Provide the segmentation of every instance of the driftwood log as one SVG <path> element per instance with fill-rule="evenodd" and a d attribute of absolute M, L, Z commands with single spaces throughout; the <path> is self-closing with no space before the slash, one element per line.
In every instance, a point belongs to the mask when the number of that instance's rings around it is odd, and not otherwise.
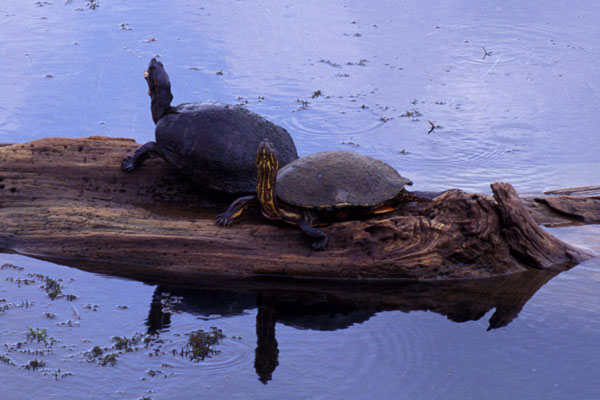
<path fill-rule="evenodd" d="M 225 209 L 233 197 L 198 188 L 161 159 L 151 159 L 135 172 L 127 173 L 120 170 L 121 159 L 135 150 L 138 144 L 134 140 L 91 137 L 78 139 L 51 138 L 0 147 L 0 249 L 51 260 L 63 264 L 131 277 L 144 276 L 167 280 L 184 280 L 207 275 L 226 277 L 255 278 L 259 275 L 329 278 L 396 278 L 420 280 L 483 278 L 525 271 L 532 268 L 560 271 L 593 256 L 590 252 L 575 248 L 555 238 L 540 227 L 539 223 L 600 222 L 600 197 L 556 196 L 522 200 L 508 183 L 492 183 L 493 196 L 449 190 L 426 202 L 411 202 L 393 213 L 367 220 L 342 222 L 323 228 L 331 240 L 325 252 L 314 252 L 299 228 L 271 223 L 258 216 L 251 216 L 229 229 L 214 225 L 214 216 Z"/>

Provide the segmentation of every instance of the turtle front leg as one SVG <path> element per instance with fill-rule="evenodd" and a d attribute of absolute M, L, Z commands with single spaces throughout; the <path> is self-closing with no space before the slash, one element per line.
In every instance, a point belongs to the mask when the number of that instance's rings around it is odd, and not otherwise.
<path fill-rule="evenodd" d="M 259 207 L 258 199 L 256 195 L 250 195 L 239 198 L 233 202 L 225 212 L 221 214 L 217 215 L 215 221 L 217 225 L 224 226 L 230 226 L 234 222 L 238 221 L 243 215 L 247 210 Z"/>
<path fill-rule="evenodd" d="M 318 239 L 312 243 L 313 250 L 324 250 L 326 247 L 328 242 L 328 238 L 326 234 L 320 230 L 312 226 L 312 224 L 317 224 L 318 218 L 313 214 L 308 212 L 304 212 L 302 220 L 296 221 L 300 229 L 306 234 L 316 239 Z"/>
<path fill-rule="evenodd" d="M 121 169 L 128 172 L 132 171 L 138 167 L 153 154 L 157 155 L 162 157 L 162 154 L 155 142 L 151 141 L 137 148 L 132 156 L 128 156 L 123 159 L 121 165 Z"/>

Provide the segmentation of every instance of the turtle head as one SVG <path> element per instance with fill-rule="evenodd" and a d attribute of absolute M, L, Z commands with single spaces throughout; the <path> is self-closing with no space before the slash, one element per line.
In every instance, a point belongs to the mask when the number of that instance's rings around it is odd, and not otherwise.
<path fill-rule="evenodd" d="M 160 119 L 170 108 L 171 102 L 173 98 L 171 91 L 171 86 L 169 77 L 164 68 L 162 62 L 158 61 L 154 58 L 152 58 L 147 69 L 144 73 L 144 77 L 147 82 L 149 90 L 148 93 L 151 98 L 151 108 L 153 120 L 156 124 Z"/>
<path fill-rule="evenodd" d="M 281 217 L 276 205 L 275 189 L 277 173 L 279 169 L 279 163 L 271 144 L 265 139 L 260 145 L 256 155 L 257 177 L 257 194 L 264 215 L 272 219 L 280 219 Z"/>
<path fill-rule="evenodd" d="M 260 144 L 257 154 L 256 159 L 257 169 L 266 174 L 276 174 L 279 168 L 279 163 L 272 146 L 266 139 Z"/>

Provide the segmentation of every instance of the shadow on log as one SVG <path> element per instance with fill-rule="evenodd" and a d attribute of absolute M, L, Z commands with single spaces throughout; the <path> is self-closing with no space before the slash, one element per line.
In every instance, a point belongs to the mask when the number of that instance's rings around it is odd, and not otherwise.
<path fill-rule="evenodd" d="M 590 252 L 575 248 L 553 237 L 538 226 L 543 216 L 552 219 L 584 215 L 583 220 L 598 221 L 598 198 L 589 198 L 582 211 L 580 203 L 564 200 L 576 210 L 556 206 L 558 197 L 534 202 L 535 210 L 530 213 L 529 200 L 524 203 L 508 183 L 492 183 L 494 197 L 453 190 L 442 193 L 431 201 L 408 203 L 393 213 L 367 220 L 342 222 L 323 228 L 331 240 L 326 251 L 314 252 L 300 230 L 286 225 L 272 224 L 257 216 L 248 218 L 231 228 L 215 227 L 214 217 L 227 207 L 232 198 L 222 194 L 207 192 L 197 187 L 160 159 L 149 160 L 138 170 L 128 174 L 119 169 L 121 160 L 138 146 L 133 140 L 92 137 L 79 139 L 49 138 L 27 143 L 0 147 L 0 216 L 3 222 L 0 232 L 0 248 L 86 269 L 132 277 L 153 277 L 171 280 L 185 280 L 206 275 L 247 278 L 262 274 L 314 278 L 391 278 L 419 280 L 482 278 L 520 272 L 533 268 L 560 271 L 593 256 Z"/>

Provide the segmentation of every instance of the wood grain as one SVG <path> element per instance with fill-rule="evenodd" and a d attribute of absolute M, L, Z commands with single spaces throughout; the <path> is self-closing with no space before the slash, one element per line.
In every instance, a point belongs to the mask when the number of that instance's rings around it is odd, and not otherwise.
<path fill-rule="evenodd" d="M 243 278 L 266 274 L 299 277 L 337 278 L 398 278 L 416 280 L 483 278 L 524 271 L 530 268 L 562 270 L 593 256 L 590 252 L 575 248 L 553 237 L 537 225 L 545 221 L 600 222 L 600 201 L 594 197 L 585 199 L 568 196 L 547 197 L 539 199 L 520 199 L 508 183 L 493 183 L 494 197 L 452 190 L 441 193 L 431 201 L 409 203 L 390 214 L 368 220 L 340 222 L 323 228 L 330 240 L 326 251 L 316 252 L 310 248 L 310 240 L 294 226 L 270 223 L 259 216 L 251 216 L 229 229 L 214 225 L 214 217 L 225 209 L 233 197 L 197 187 L 161 159 L 150 159 L 138 170 L 128 173 L 120 170 L 121 159 L 134 151 L 138 144 L 132 140 L 101 137 L 76 139 L 51 138 L 0 147 L 0 248 L 102 272 L 122 268 L 121 275 L 145 274 L 177 278 L 206 275 Z"/>

